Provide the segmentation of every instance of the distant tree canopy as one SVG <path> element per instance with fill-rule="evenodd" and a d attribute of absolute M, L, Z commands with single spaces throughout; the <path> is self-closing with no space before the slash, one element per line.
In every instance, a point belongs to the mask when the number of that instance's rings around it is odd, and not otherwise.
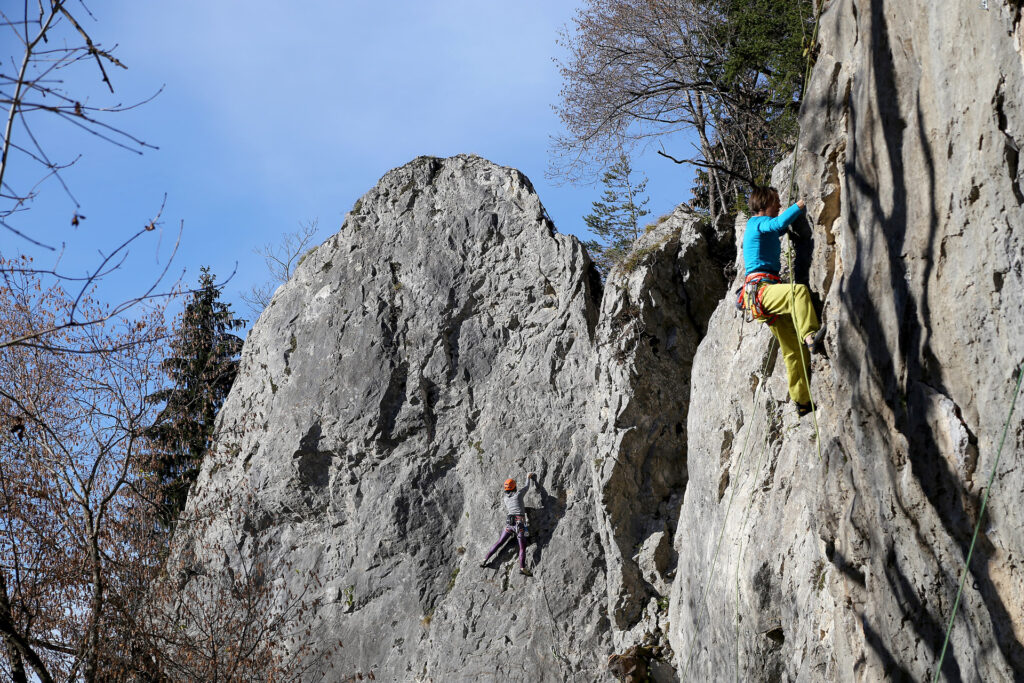
<path fill-rule="evenodd" d="M 640 219 L 650 213 L 644 208 L 649 200 L 644 195 L 648 179 L 636 180 L 631 177 L 632 171 L 629 158 L 623 154 L 604 174 L 601 181 L 605 188 L 601 200 L 592 202 L 592 211 L 583 218 L 590 231 L 599 239 L 586 241 L 585 245 L 601 273 L 605 275 L 625 257 L 631 246 L 641 234 Z"/>
<path fill-rule="evenodd" d="M 230 306 L 219 299 L 220 291 L 210 270 L 204 267 L 196 290 L 187 304 L 171 341 L 171 355 L 162 361 L 161 367 L 173 383 L 172 387 L 155 392 L 147 398 L 164 406 L 155 422 L 146 433 L 157 446 L 151 465 L 156 481 L 160 518 L 169 526 L 184 507 L 189 489 L 196 479 L 201 462 L 213 439 L 215 419 L 229 392 L 237 374 L 243 340 L 230 332 L 244 327 L 245 321 L 235 318 Z"/>
<path fill-rule="evenodd" d="M 564 81 L 559 111 L 567 132 L 555 141 L 555 172 L 574 178 L 585 173 L 591 163 L 606 167 L 629 145 L 686 131 L 696 136 L 694 155 L 663 153 L 669 159 L 698 167 L 692 206 L 708 215 L 715 227 L 726 231 L 736 211 L 744 206 L 748 186 L 765 182 L 784 152 L 794 144 L 797 113 L 803 87 L 804 47 L 809 40 L 814 13 L 813 0 L 589 0 L 561 39 L 570 56 L 560 65 Z"/>
<path fill-rule="evenodd" d="M 726 47 L 722 74 L 726 83 L 730 84 L 754 72 L 765 79 L 756 85 L 767 94 L 766 105 L 782 106 L 785 111 L 791 111 L 790 102 L 799 95 L 805 67 L 805 59 L 803 53 L 804 41 L 808 36 L 813 10 L 809 2 L 796 0 L 722 0 L 726 18 L 717 27 L 716 43 Z"/>

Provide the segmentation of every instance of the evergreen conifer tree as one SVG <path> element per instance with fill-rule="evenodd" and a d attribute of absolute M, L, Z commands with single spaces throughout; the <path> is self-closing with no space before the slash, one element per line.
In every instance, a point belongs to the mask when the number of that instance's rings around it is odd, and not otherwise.
<path fill-rule="evenodd" d="M 184 506 L 191 486 L 197 478 L 201 462 L 213 439 L 215 419 L 236 377 L 243 340 L 231 332 L 244 326 L 245 321 L 235 317 L 229 304 L 220 301 L 220 291 L 208 267 L 203 267 L 198 286 L 184 310 L 170 345 L 171 355 L 162 361 L 161 366 L 173 383 L 172 387 L 151 394 L 147 399 L 164 405 L 156 421 L 146 432 L 156 446 L 151 466 L 158 507 L 157 514 L 162 524 L 170 527 Z"/>
<path fill-rule="evenodd" d="M 638 182 L 633 181 L 629 158 L 624 154 L 604 174 L 601 181 L 605 188 L 601 200 L 592 202 L 592 212 L 583 218 L 590 231 L 599 239 L 584 242 L 591 256 L 603 275 L 607 274 L 615 265 L 624 259 L 633 243 L 641 234 L 640 219 L 650 212 L 644 208 L 650 199 L 642 196 L 646 189 L 647 181 L 645 176 Z"/>

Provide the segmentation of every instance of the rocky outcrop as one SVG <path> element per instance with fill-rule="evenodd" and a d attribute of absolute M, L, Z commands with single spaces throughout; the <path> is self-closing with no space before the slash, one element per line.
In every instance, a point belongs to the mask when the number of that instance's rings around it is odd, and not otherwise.
<path fill-rule="evenodd" d="M 875 0 L 830 0 L 821 19 L 821 46 L 802 112 L 801 144 L 773 182 L 787 189 L 791 167 L 809 210 L 795 253 L 794 277 L 812 286 L 827 328 L 826 351 L 810 368 L 817 415 L 800 419 L 787 401 L 785 371 L 765 326 L 742 322 L 729 292 L 743 266 L 688 210 L 678 210 L 648 230 L 602 289 L 579 242 L 556 233 L 525 176 L 475 157 L 421 158 L 389 173 L 350 211 L 340 232 L 310 255 L 264 313 L 246 342 L 241 374 L 222 413 L 217 457 L 208 459 L 189 507 L 195 511 L 233 496 L 240 516 L 216 514 L 195 561 L 236 566 L 248 547 L 275 582 L 312 591 L 316 639 L 342 643 L 330 656 L 340 675 L 373 672 L 377 680 L 594 680 L 650 674 L 657 680 L 924 680 L 934 670 L 1024 350 L 1024 207 L 1019 152 L 1024 141 L 1024 66 L 1020 4 L 989 0 L 989 8 Z M 1009 430 L 943 670 L 946 680 L 1019 680 L 1024 673 L 1024 520 L 1016 502 L 1024 488 L 1024 421 L 1018 411 Z M 535 577 L 519 576 L 509 548 L 486 570 L 476 566 L 502 526 L 498 486 L 533 469 L 542 483 L 527 499 L 535 536 L 528 555 Z"/>
<path fill-rule="evenodd" d="M 422 158 L 389 173 L 350 211 L 340 232 L 305 258 L 294 277 L 279 290 L 247 340 L 240 376 L 221 415 L 219 454 L 208 462 L 190 506 L 198 511 L 229 497 L 240 510 L 206 530 L 198 561 L 244 565 L 243 553 L 220 549 L 250 543 L 263 566 L 289 568 L 281 580 L 316 613 L 316 641 L 343 644 L 333 654 L 337 670 L 395 680 L 464 680 L 496 674 L 501 680 L 593 680 L 606 673 L 609 653 L 630 647 L 652 659 L 644 665 L 660 680 L 674 679 L 664 624 L 675 563 L 672 541 L 686 480 L 686 418 L 690 361 L 725 284 L 721 263 L 700 231 L 700 218 L 680 209 L 649 230 L 624 265 L 609 277 L 599 317 L 600 281 L 576 239 L 556 234 L 525 176 L 474 157 Z M 497 490 L 507 476 L 523 477 L 531 469 L 541 474 L 536 497 L 529 499 L 534 538 L 527 556 L 535 577 L 520 577 L 510 548 L 487 570 L 476 566 L 504 523 Z"/>
<path fill-rule="evenodd" d="M 722 302 L 693 361 L 688 449 L 689 480 L 675 542 L 679 565 L 669 613 L 678 668 L 688 679 L 831 680 L 924 680 L 933 676 L 984 489 L 994 462 L 1024 345 L 1016 330 L 1024 329 L 1024 218 L 1016 158 L 1024 136 L 1022 62 L 1013 42 L 1020 34 L 1020 8 L 1002 3 L 954 8 L 927 3 L 833 0 L 822 17 L 821 50 L 806 99 L 795 174 L 812 218 L 796 274 L 821 296 L 829 356 L 812 367 L 821 457 L 813 419 L 799 420 L 786 402 L 784 368 L 770 348 L 767 330 L 739 325 L 729 302 Z M 1018 412 L 1005 448 L 943 669 L 946 680 L 1012 680 L 1024 675 L 1024 575 L 1020 568 L 1024 544 L 1018 495 L 1024 487 L 1024 471 L 1018 466 L 1024 434 Z"/>
<path fill-rule="evenodd" d="M 299 583 L 318 577 L 320 640 L 344 645 L 335 652 L 336 673 L 374 672 L 377 680 L 533 680 L 596 679 L 610 651 L 602 605 L 606 571 L 596 530 L 584 425 L 586 399 L 594 389 L 591 354 L 599 294 L 588 256 L 576 240 L 556 233 L 526 177 L 473 156 L 422 158 L 389 173 L 348 213 L 341 231 L 308 256 L 258 320 L 246 344 L 240 375 L 220 416 L 229 456 L 204 470 L 195 507 L 202 505 L 203 491 L 253 490 L 250 534 L 261 538 L 265 566 L 290 568 L 283 580 Z M 476 566 L 505 524 L 499 487 L 510 476 L 523 482 L 527 471 L 537 470 L 540 483 L 527 497 L 534 537 L 528 556 L 536 577 L 520 576 L 510 546 L 486 570 Z"/>
<path fill-rule="evenodd" d="M 616 645 L 623 647 L 639 642 L 644 635 L 658 629 L 659 616 L 667 612 L 667 597 L 676 562 L 671 544 L 687 480 L 686 450 L 690 365 L 698 344 L 706 331 L 708 320 L 726 285 L 720 262 L 702 229 L 699 217 L 681 208 L 652 226 L 637 242 L 626 260 L 610 273 L 605 286 L 595 349 L 597 378 L 589 426 L 594 436 L 594 488 L 599 508 L 598 519 L 607 558 L 610 615 L 615 629 Z"/>

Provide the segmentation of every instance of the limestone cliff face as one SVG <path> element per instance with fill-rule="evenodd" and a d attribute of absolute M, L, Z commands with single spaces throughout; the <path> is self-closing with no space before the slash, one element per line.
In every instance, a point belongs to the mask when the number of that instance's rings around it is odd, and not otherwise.
<path fill-rule="evenodd" d="M 822 458 L 818 458 L 813 420 L 798 420 L 786 401 L 783 363 L 769 349 L 769 333 L 756 325 L 739 325 L 729 302 L 722 302 L 693 361 L 687 462 L 689 478 L 675 541 L 679 562 L 670 613 L 677 665 L 690 679 L 841 680 L 925 679 L 932 676 L 980 504 L 1009 406 L 1017 366 L 1024 358 L 1024 214 L 1017 154 L 1024 140 L 1020 4 L 934 3 L 833 0 L 822 17 L 821 49 L 804 107 L 796 180 L 809 205 L 808 239 L 798 247 L 796 271 L 822 299 L 828 358 L 813 364 L 812 393 L 817 403 Z M 948 680 L 1014 680 L 1024 676 L 1024 530 L 1019 502 L 1024 483 L 1021 412 L 1015 413 L 943 671 Z M 782 168 L 775 186 L 788 188 L 788 170 Z"/>
<path fill-rule="evenodd" d="M 599 296 L 588 257 L 577 240 L 555 233 L 526 177 L 473 156 L 445 159 L 421 158 L 386 175 L 349 213 L 340 232 L 307 257 L 260 318 L 246 343 L 240 376 L 222 412 L 222 430 L 236 455 L 203 473 L 198 498 L 208 491 L 252 490 L 250 534 L 261 539 L 265 563 L 286 582 L 300 583 L 318 576 L 322 641 L 340 642 L 334 671 L 351 674 L 373 672 L 378 680 L 560 680 L 570 675 L 593 681 L 610 647 L 602 608 L 605 570 L 595 525 L 588 444 L 581 428 L 593 386 L 591 353 Z M 523 483 L 531 469 L 538 473 L 540 485 L 526 495 L 535 538 L 528 555 L 537 577 L 519 576 L 511 547 L 503 550 L 486 570 L 477 566 L 505 523 L 500 484 L 510 476 Z"/>
<path fill-rule="evenodd" d="M 277 294 L 246 342 L 241 374 L 221 415 L 222 437 L 190 503 L 194 510 L 237 491 L 242 514 L 217 520 L 197 561 L 237 563 L 243 548 L 256 549 L 274 582 L 308 586 L 319 602 L 316 638 L 344 644 L 332 654 L 336 672 L 373 672 L 377 680 L 598 680 L 610 678 L 607 656 L 643 642 L 655 680 L 919 680 L 931 677 L 1024 350 L 1024 197 L 1019 155 L 1024 139 L 1024 54 L 1020 3 L 912 3 L 889 0 L 830 0 L 822 17 L 821 48 L 805 102 L 795 178 L 810 211 L 796 247 L 795 275 L 819 296 L 828 354 L 810 367 L 818 420 L 798 418 L 786 395 L 785 370 L 765 326 L 742 322 L 731 297 L 743 266 L 683 208 L 653 227 L 602 287 L 578 241 L 556 233 L 525 176 L 476 157 L 421 158 L 387 174 L 349 213 L 340 232 L 312 253 Z M 947 680 L 1014 680 L 1024 677 L 1024 467 L 1024 409 L 1012 421 L 943 672 Z M 527 497 L 535 537 L 527 555 L 535 577 L 519 576 L 509 548 L 486 570 L 476 566 L 501 529 L 500 482 L 536 469 L 541 485 Z M 791 166 L 783 165 L 773 183 L 786 192 Z"/>
<path fill-rule="evenodd" d="M 709 241 L 700 231 L 698 218 L 681 208 L 657 224 L 638 240 L 626 262 L 610 274 L 605 286 L 595 344 L 596 381 L 588 427 L 593 436 L 594 493 L 598 507 L 598 520 L 606 555 L 609 608 L 617 645 L 622 649 L 659 628 L 659 612 L 666 611 L 668 590 L 676 563 L 671 542 L 687 481 L 686 441 L 691 361 L 726 283 L 720 263 Z"/>

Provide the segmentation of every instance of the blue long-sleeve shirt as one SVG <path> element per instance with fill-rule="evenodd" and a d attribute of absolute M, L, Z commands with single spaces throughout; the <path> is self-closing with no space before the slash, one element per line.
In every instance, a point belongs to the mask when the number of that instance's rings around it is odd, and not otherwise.
<path fill-rule="evenodd" d="M 781 246 L 778 238 L 785 232 L 787 227 L 804 211 L 795 203 L 778 216 L 774 218 L 766 216 L 753 216 L 747 222 L 743 242 L 743 257 L 745 270 L 747 275 L 754 272 L 768 272 L 777 275 L 781 272 Z"/>

